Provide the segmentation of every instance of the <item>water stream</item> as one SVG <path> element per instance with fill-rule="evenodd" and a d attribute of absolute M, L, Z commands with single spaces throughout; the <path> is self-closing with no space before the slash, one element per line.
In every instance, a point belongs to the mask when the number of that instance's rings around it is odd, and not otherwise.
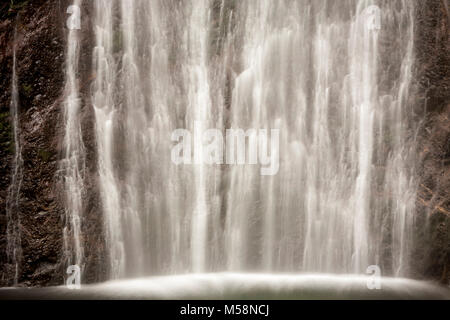
<path fill-rule="evenodd" d="M 13 280 L 13 284 L 17 285 L 19 280 L 21 264 L 23 258 L 22 255 L 20 211 L 20 195 L 23 178 L 23 169 L 22 146 L 20 138 L 20 128 L 19 113 L 20 109 L 18 87 L 17 62 L 17 26 L 14 32 L 13 63 L 11 97 L 10 111 L 12 122 L 14 145 L 14 154 L 12 166 L 12 172 L 10 185 L 6 202 L 6 209 L 7 227 L 6 232 L 7 238 L 7 246 L 6 251 L 8 264 L 12 267 L 12 271 L 8 276 Z"/>
<path fill-rule="evenodd" d="M 64 147 L 62 159 L 60 163 L 60 173 L 64 187 L 65 205 L 65 226 L 63 232 L 64 244 L 63 248 L 64 252 L 64 261 L 66 265 L 77 265 L 83 270 L 83 262 L 84 255 L 83 250 L 85 245 L 82 241 L 81 228 L 81 222 L 83 215 L 83 210 L 84 206 L 83 202 L 85 165 L 85 148 L 83 142 L 81 126 L 80 113 L 81 104 L 78 74 L 79 70 L 80 44 L 80 30 L 74 27 L 69 29 L 68 37 L 67 41 L 68 45 L 66 55 L 66 76 L 64 108 L 64 123 L 65 127 L 64 140 Z M 73 5 L 78 7 L 82 4 L 82 0 L 74 0 Z"/>

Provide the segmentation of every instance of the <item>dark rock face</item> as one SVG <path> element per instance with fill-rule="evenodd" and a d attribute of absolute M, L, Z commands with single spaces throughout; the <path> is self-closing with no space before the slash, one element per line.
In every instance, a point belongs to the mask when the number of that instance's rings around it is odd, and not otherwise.
<path fill-rule="evenodd" d="M 66 263 L 62 258 L 64 218 L 65 220 L 64 199 L 61 178 L 58 174 L 58 162 L 62 154 L 62 142 L 64 135 L 64 102 L 66 30 L 67 8 L 71 1 L 46 1 L 32 0 L 14 10 L 9 9 L 9 5 L 0 5 L 0 68 L 1 72 L 0 83 L 1 90 L 0 95 L 0 182 L 0 286 L 11 285 L 11 266 L 7 265 L 6 248 L 6 202 L 12 169 L 11 164 L 14 151 L 10 114 L 11 84 L 14 31 L 16 24 L 17 67 L 20 107 L 19 125 L 24 163 L 24 178 L 21 190 L 20 203 L 20 212 L 23 256 L 19 282 L 25 286 L 58 285 L 64 283 Z M 89 209 L 82 222 L 84 241 L 87 245 L 84 281 L 91 282 L 102 280 L 100 263 L 103 259 L 103 243 L 101 213 L 98 209 L 98 197 L 95 180 L 95 155 L 93 141 L 93 117 L 87 96 L 89 86 L 87 73 L 90 68 L 90 32 L 82 32 L 83 37 L 84 54 L 80 59 L 80 74 L 83 104 L 83 130 L 85 134 L 85 144 L 89 155 L 88 162 L 86 202 Z M 82 29 L 91 30 L 87 18 Z"/>
<path fill-rule="evenodd" d="M 9 10 L 6 14 L 2 12 L 2 17 L 7 19 L 2 21 L 0 30 L 1 48 L 0 58 L 1 78 L 0 109 L 2 114 L 9 114 L 11 95 L 11 83 L 14 29 L 17 24 L 17 68 L 20 105 L 19 123 L 20 139 L 23 147 L 22 154 L 24 162 L 24 176 L 20 198 L 20 211 L 23 257 L 20 270 L 21 275 L 19 281 L 27 285 L 55 284 L 62 282 L 62 277 L 58 277 L 59 259 L 61 248 L 61 236 L 63 205 L 58 199 L 55 181 L 61 125 L 60 118 L 60 98 L 64 81 L 63 65 L 64 57 L 64 40 L 57 7 L 50 1 L 35 1 L 23 7 L 20 13 Z M 2 279 L 4 285 L 10 284 L 10 276 L 6 271 L 6 219 L 5 204 L 11 172 L 10 162 L 15 149 L 10 150 L 2 148 L 0 154 L 2 159 L 1 172 L 2 177 L 8 177 L 1 181 L 0 217 L 1 222 L 0 249 L 1 268 L 4 273 Z"/>
<path fill-rule="evenodd" d="M 25 286 L 58 285 L 63 283 L 67 264 L 63 259 L 64 193 L 58 171 L 58 162 L 63 154 L 62 141 L 64 134 L 64 85 L 67 7 L 72 1 L 29 0 L 17 2 L 11 11 L 9 1 L 0 4 L 0 104 L 0 286 L 11 285 L 11 277 L 6 255 L 6 202 L 12 169 L 11 165 L 14 149 L 10 115 L 11 85 L 14 28 L 17 23 L 17 62 L 19 81 L 20 109 L 20 138 L 23 146 L 24 178 L 20 201 L 20 209 L 23 256 L 19 282 Z M 417 89 L 416 106 L 418 117 L 422 122 L 417 137 L 419 187 L 417 201 L 414 263 L 414 278 L 433 279 L 445 283 L 450 283 L 450 72 L 450 29 L 449 0 L 417 0 L 416 42 L 417 68 L 415 76 Z M 87 166 L 84 216 L 82 222 L 83 242 L 85 246 L 85 260 L 83 281 L 88 283 L 105 280 L 107 267 L 101 262 L 106 260 L 101 207 L 97 185 L 94 117 L 90 99 L 90 85 L 95 76 L 91 72 L 93 38 L 91 21 L 92 3 L 85 0 L 82 10 L 82 48 L 79 76 L 82 102 L 82 116 L 84 143 L 87 150 Z"/>
<path fill-rule="evenodd" d="M 450 0 L 428 0 L 419 2 L 417 9 L 417 30 L 416 34 L 417 76 L 419 89 L 418 104 L 424 111 L 423 122 L 418 135 L 418 171 L 419 179 L 416 215 L 416 251 L 413 258 L 417 276 L 438 280 L 443 283 L 450 284 L 450 11 Z"/>

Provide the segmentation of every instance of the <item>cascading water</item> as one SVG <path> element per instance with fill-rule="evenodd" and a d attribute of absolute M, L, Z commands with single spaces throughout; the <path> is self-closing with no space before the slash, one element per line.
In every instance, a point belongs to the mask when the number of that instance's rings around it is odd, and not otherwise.
<path fill-rule="evenodd" d="M 114 2 L 107 0 L 102 1 L 95 1 L 96 21 L 96 46 L 94 52 L 94 64 L 96 68 L 97 74 L 93 90 L 94 94 L 93 101 L 96 119 L 96 131 L 98 150 L 98 162 L 100 181 L 100 190 L 103 202 L 103 207 L 106 236 L 106 241 L 109 251 L 110 278 L 115 278 L 123 275 L 124 265 L 124 246 L 121 225 L 121 210 L 122 202 L 120 198 L 119 178 L 114 171 L 114 128 L 118 126 L 116 122 L 117 112 L 115 105 L 115 99 L 116 71 L 117 65 L 113 55 L 121 35 L 113 32 L 113 24 Z"/>
<path fill-rule="evenodd" d="M 264 2 L 243 2 L 245 28 L 242 57 L 242 70 L 235 80 L 234 99 L 231 109 L 233 124 L 239 127 L 265 127 L 281 129 L 280 155 L 282 164 L 278 176 L 261 179 L 252 169 L 233 168 L 232 178 L 237 190 L 231 190 L 228 208 L 230 252 L 231 265 L 238 269 L 250 264 L 260 265 L 269 270 L 298 270 L 320 272 L 364 272 L 368 265 L 376 264 L 386 266 L 383 262 L 382 243 L 389 241 L 395 249 L 409 241 L 401 235 L 410 231 L 414 189 L 405 163 L 408 152 L 399 141 L 405 142 L 404 128 L 408 119 L 406 115 L 412 61 L 413 39 L 412 2 L 399 1 L 394 5 L 384 2 L 356 1 L 334 3 L 330 1 L 298 1 Z M 380 44 L 390 33 L 396 34 L 395 46 L 397 61 L 383 65 Z M 408 256 L 407 247 L 392 253 L 393 268 L 399 273 L 405 271 L 404 257 Z M 386 75 L 382 71 L 395 64 L 401 65 L 401 69 Z M 380 31 L 377 25 L 368 25 L 380 10 Z M 260 240 L 255 243 L 255 234 L 259 234 Z M 390 134 L 393 141 L 386 141 Z M 382 171 L 393 166 L 394 170 Z M 393 237 L 388 239 L 390 231 Z"/>
<path fill-rule="evenodd" d="M 401 235 L 410 232 L 413 204 L 411 174 L 406 168 L 407 149 L 397 142 L 405 140 L 405 132 L 398 128 L 404 128 L 408 120 L 406 115 L 413 51 L 413 4 L 408 1 L 387 2 L 361 1 L 334 2 L 330 1 L 268 1 L 256 2 L 242 2 L 244 32 L 241 70 L 235 81 L 234 98 L 231 108 L 233 124 L 239 127 L 279 128 L 281 132 L 280 153 L 281 162 L 279 175 L 262 178 L 248 169 L 233 168 L 232 185 L 238 186 L 236 190 L 231 189 L 228 207 L 230 244 L 229 261 L 238 269 L 251 265 L 271 270 L 329 272 L 364 272 L 369 265 L 376 264 L 386 269 L 395 268 L 399 274 L 405 271 L 404 257 L 408 255 L 406 246 L 392 254 L 392 267 L 384 263 L 385 253 L 380 252 L 382 244 L 388 241 L 395 249 L 409 240 Z M 397 61 L 391 60 L 386 63 L 380 48 L 382 41 L 393 34 L 397 37 L 390 38 Z M 397 63 L 402 69 L 383 74 L 388 67 Z M 379 169 L 396 167 L 385 173 Z M 386 141 L 391 134 L 394 141 Z"/>
<path fill-rule="evenodd" d="M 95 36 L 94 65 L 96 77 L 92 90 L 92 99 L 95 112 L 99 179 L 109 260 L 109 278 L 190 272 L 240 271 L 267 271 L 361 273 L 370 265 L 377 264 L 392 275 L 407 275 L 415 191 L 414 177 L 407 140 L 411 70 L 413 63 L 414 2 L 407 0 L 390 1 L 350 0 L 343 1 L 309 0 L 260 1 L 206 0 L 177 1 L 173 0 L 94 0 L 94 28 Z M 200 133 L 209 128 L 275 129 L 279 129 L 280 145 L 270 152 L 279 151 L 280 167 L 277 176 L 262 176 L 257 165 L 216 166 L 201 164 L 206 151 Z M 78 262 L 82 255 L 79 234 L 84 153 L 77 113 L 80 107 L 75 78 L 79 45 L 76 30 L 69 33 L 66 114 L 66 159 L 63 164 L 68 205 L 70 244 Z M 188 129 L 193 135 L 193 165 L 176 165 L 170 160 L 173 132 L 178 128 Z"/>
<path fill-rule="evenodd" d="M 83 268 L 83 246 L 81 238 L 81 221 L 83 209 L 84 176 L 85 168 L 85 150 L 82 137 L 80 118 L 80 110 L 81 104 L 80 100 L 78 78 L 77 79 L 80 51 L 80 42 L 79 31 L 75 26 L 71 26 L 68 36 L 68 44 L 66 56 L 66 82 L 65 91 L 66 97 L 64 103 L 64 114 L 65 128 L 63 157 L 60 163 L 60 170 L 64 187 L 66 203 L 65 226 L 63 231 L 64 241 L 64 253 L 65 265 L 77 265 Z M 83 1 L 75 0 L 73 5 L 79 7 Z"/>
<path fill-rule="evenodd" d="M 14 285 L 18 284 L 22 259 L 21 231 L 20 212 L 20 195 L 23 176 L 23 169 L 22 146 L 20 139 L 19 106 L 18 81 L 17 70 L 16 53 L 17 43 L 16 45 L 17 30 L 14 31 L 13 62 L 11 98 L 10 113 L 11 113 L 14 141 L 14 156 L 12 166 L 13 168 L 11 182 L 9 187 L 6 207 L 7 225 L 7 261 L 13 268 L 11 277 Z"/>

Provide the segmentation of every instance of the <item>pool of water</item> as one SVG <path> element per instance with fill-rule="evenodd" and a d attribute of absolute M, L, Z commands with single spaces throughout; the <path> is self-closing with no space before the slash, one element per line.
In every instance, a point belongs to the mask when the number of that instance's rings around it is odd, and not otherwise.
<path fill-rule="evenodd" d="M 321 300 L 362 299 L 366 300 L 377 299 L 429 299 L 450 300 L 450 289 L 427 282 L 395 278 L 382 278 L 380 283 L 381 289 L 368 290 L 368 284 L 372 283 L 370 277 L 360 276 L 328 275 L 311 274 L 305 275 L 247 274 L 239 274 L 225 273 L 223 274 L 202 274 L 144 278 L 128 280 L 113 281 L 91 285 L 84 285 L 78 290 L 69 289 L 65 286 L 42 288 L 8 288 L 0 289 L 0 299 L 6 300 L 25 299 L 80 299 L 109 300 L 113 299 L 128 300 L 132 299 L 147 300 L 155 299 L 194 300 L 208 300 L 255 299 L 276 300 L 280 299 L 295 300 Z"/>

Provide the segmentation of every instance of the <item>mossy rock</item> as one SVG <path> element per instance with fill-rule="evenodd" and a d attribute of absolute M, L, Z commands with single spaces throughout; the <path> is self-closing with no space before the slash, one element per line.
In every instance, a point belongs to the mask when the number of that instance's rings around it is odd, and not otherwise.
<path fill-rule="evenodd" d="M 7 0 L 0 4 L 0 19 L 8 18 L 12 18 L 17 15 L 20 11 L 26 7 L 29 2 L 29 0 Z"/>
<path fill-rule="evenodd" d="M 23 92 L 25 96 L 30 97 L 33 91 L 33 89 L 31 85 L 27 84 L 23 84 L 22 87 Z"/>
<path fill-rule="evenodd" d="M 10 12 L 13 11 L 17 12 L 24 8 L 28 3 L 28 0 L 10 0 L 10 6 L 9 8 Z"/>
<path fill-rule="evenodd" d="M 38 155 L 39 157 L 42 161 L 47 162 L 51 159 L 53 155 L 52 152 L 51 152 L 47 150 L 39 150 Z"/>

